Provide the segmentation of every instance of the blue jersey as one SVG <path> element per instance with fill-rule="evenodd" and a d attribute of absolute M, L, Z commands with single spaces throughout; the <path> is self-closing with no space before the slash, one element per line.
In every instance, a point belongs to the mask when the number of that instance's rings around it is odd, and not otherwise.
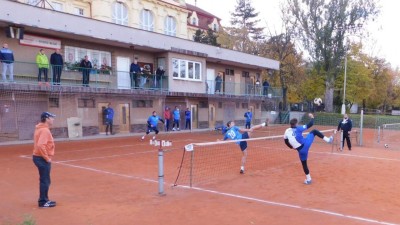
<path fill-rule="evenodd" d="M 191 111 L 187 110 L 186 112 L 185 110 L 185 117 L 186 119 L 190 119 L 191 117 Z"/>
<path fill-rule="evenodd" d="M 104 112 L 106 119 L 111 119 L 112 121 L 114 114 L 114 110 L 111 108 L 106 108 L 104 111 Z"/>
<path fill-rule="evenodd" d="M 160 117 L 158 116 L 153 116 L 153 115 L 149 117 L 147 122 L 148 122 L 149 125 L 152 125 L 152 127 L 157 127 L 158 122 L 160 119 Z"/>
<path fill-rule="evenodd" d="M 174 110 L 173 113 L 174 120 L 180 120 L 180 111 L 178 110 Z"/>
<path fill-rule="evenodd" d="M 228 129 L 224 135 L 224 140 L 230 139 L 233 140 L 238 140 L 242 139 L 242 133 L 239 132 L 239 130 L 240 128 L 236 126 L 231 127 L 233 128 Z M 237 142 L 238 145 L 241 142 Z"/>
<path fill-rule="evenodd" d="M 246 112 L 244 115 L 245 119 L 246 117 L 246 122 L 251 122 L 252 118 L 252 112 Z"/>

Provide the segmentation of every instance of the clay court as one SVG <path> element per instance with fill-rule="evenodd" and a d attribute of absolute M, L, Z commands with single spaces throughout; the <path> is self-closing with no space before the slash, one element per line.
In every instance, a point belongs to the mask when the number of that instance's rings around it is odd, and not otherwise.
<path fill-rule="evenodd" d="M 352 151 L 336 151 L 338 147 L 318 142 L 314 144 L 309 155 L 309 165 L 313 180 L 313 185 L 303 185 L 304 175 L 296 151 L 287 149 L 283 142 L 266 141 L 259 145 L 250 144 L 247 170 L 244 175 L 239 174 L 241 152 L 236 145 L 218 146 L 225 156 L 201 156 L 200 150 L 194 153 L 201 162 L 194 167 L 194 171 L 202 170 L 194 176 L 195 182 L 192 188 L 187 186 L 183 170 L 177 187 L 172 187 L 177 177 L 185 144 L 210 141 L 214 141 L 222 136 L 210 131 L 193 133 L 177 132 L 159 135 L 158 139 L 170 140 L 174 145 L 165 150 L 165 196 L 158 196 L 158 152 L 156 147 L 149 145 L 149 140 L 141 142 L 139 136 L 114 137 L 69 141 L 56 141 L 56 154 L 53 160 L 51 176 L 52 180 L 49 195 L 51 199 L 57 201 L 57 207 L 45 209 L 37 208 L 38 188 L 38 172 L 31 159 L 32 143 L 26 144 L 1 146 L 0 155 L 2 175 L 0 190 L 2 198 L 0 205 L 0 224 L 19 224 L 25 215 L 31 215 L 38 225 L 55 224 L 59 225 L 142 224 L 150 225 L 203 224 L 211 225 L 232 224 L 369 224 L 400 224 L 400 180 L 400 151 L 393 149 L 386 149 L 373 145 L 374 130 L 364 129 L 364 147 L 354 146 Z M 213 164 L 208 170 L 201 169 L 209 163 Z M 257 136 L 265 136 L 268 132 L 260 132 Z"/>

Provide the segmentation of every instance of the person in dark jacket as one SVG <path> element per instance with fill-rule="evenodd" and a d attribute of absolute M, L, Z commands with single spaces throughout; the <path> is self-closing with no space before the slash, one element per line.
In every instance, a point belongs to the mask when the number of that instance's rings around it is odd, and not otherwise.
<path fill-rule="evenodd" d="M 63 65 L 63 58 L 61 54 L 59 49 L 56 49 L 54 53 L 52 55 L 51 53 L 50 62 L 52 68 L 53 76 L 53 84 L 56 85 L 60 85 L 60 81 Z"/>
<path fill-rule="evenodd" d="M 344 146 L 344 140 L 346 140 L 348 148 L 351 152 L 351 147 L 350 132 L 352 128 L 352 120 L 350 119 L 349 118 L 347 114 L 344 114 L 343 120 L 339 122 L 337 130 L 338 131 L 342 130 L 343 132 L 343 140 L 341 141 L 342 145 L 342 150 Z"/>
<path fill-rule="evenodd" d="M 164 71 L 163 66 L 159 66 L 157 70 L 156 71 L 155 75 L 156 77 L 155 82 L 154 86 L 155 84 L 155 88 L 161 88 L 162 80 L 163 77 L 165 73 L 165 69 Z"/>
<path fill-rule="evenodd" d="M 137 76 L 140 72 L 141 74 L 141 69 L 137 62 L 137 58 L 135 58 L 133 63 L 130 66 L 130 74 L 131 84 L 131 88 L 137 88 L 138 86 Z"/>
<path fill-rule="evenodd" d="M 0 51 L 0 60 L 2 64 L 2 76 L 3 82 L 5 82 L 7 81 L 6 74 L 8 68 L 10 82 L 14 82 L 13 75 L 13 69 L 14 57 L 13 52 L 12 50 L 8 48 L 8 44 L 4 42 L 3 47 Z"/>
<path fill-rule="evenodd" d="M 220 72 L 218 72 L 218 74 L 215 79 L 215 93 L 217 92 L 221 93 L 221 89 L 222 83 L 223 81 L 221 75 L 223 74 Z"/>
<path fill-rule="evenodd" d="M 90 72 L 93 67 L 91 62 L 88 60 L 88 56 L 86 55 L 82 61 L 81 60 L 80 66 L 82 70 L 82 76 L 83 74 L 82 82 L 83 86 L 89 87 L 90 76 Z"/>

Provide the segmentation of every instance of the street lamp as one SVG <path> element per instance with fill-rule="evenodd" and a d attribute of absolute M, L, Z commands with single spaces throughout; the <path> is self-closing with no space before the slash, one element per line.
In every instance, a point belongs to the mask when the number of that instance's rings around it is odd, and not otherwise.
<path fill-rule="evenodd" d="M 347 43 L 346 43 L 345 60 L 344 77 L 344 83 L 343 96 L 343 100 L 342 104 L 341 113 L 342 114 L 344 115 L 346 112 L 345 98 L 346 94 L 346 85 L 347 81 L 346 83 L 347 75 Z"/>

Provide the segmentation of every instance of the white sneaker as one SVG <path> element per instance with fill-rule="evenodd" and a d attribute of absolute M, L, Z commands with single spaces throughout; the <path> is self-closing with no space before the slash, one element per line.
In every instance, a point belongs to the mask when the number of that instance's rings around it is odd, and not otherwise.
<path fill-rule="evenodd" d="M 312 180 L 309 180 L 305 179 L 304 184 L 309 185 L 312 183 Z"/>
<path fill-rule="evenodd" d="M 180 128 L 177 128 L 178 131 L 180 131 Z"/>
<path fill-rule="evenodd" d="M 156 135 L 155 137 L 154 135 L 152 139 L 155 140 L 156 139 Z"/>
<path fill-rule="evenodd" d="M 172 131 L 175 131 L 177 129 L 173 128 L 172 127 Z"/>
<path fill-rule="evenodd" d="M 143 136 L 142 135 L 141 140 L 144 140 L 145 136 Z"/>
<path fill-rule="evenodd" d="M 330 136 L 328 143 L 332 143 L 333 141 L 333 136 Z"/>

